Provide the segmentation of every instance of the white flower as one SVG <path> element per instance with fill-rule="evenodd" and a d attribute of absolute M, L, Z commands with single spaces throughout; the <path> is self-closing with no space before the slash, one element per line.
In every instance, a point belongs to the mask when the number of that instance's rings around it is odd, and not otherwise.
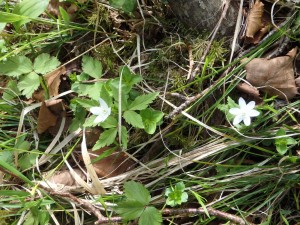
<path fill-rule="evenodd" d="M 90 108 L 90 112 L 95 115 L 97 115 L 97 116 L 94 121 L 94 123 L 99 123 L 105 121 L 107 118 L 111 113 L 111 107 L 108 107 L 107 103 L 101 98 L 99 98 L 100 107 L 92 107 Z"/>
<path fill-rule="evenodd" d="M 245 101 L 241 96 L 239 99 L 239 108 L 232 108 L 228 111 L 235 116 L 234 120 L 233 121 L 233 125 L 238 125 L 242 120 L 246 126 L 249 126 L 251 123 L 251 117 L 255 117 L 259 115 L 261 113 L 256 110 L 254 110 L 255 104 L 255 102 L 254 101 L 250 101 L 247 105 Z"/>

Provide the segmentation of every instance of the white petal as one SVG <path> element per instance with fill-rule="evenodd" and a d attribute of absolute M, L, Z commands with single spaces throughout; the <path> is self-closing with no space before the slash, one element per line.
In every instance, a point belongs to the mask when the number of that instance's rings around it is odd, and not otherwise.
<path fill-rule="evenodd" d="M 241 112 L 240 108 L 232 108 L 229 110 L 229 114 L 230 113 L 234 115 L 238 115 L 242 113 Z"/>
<path fill-rule="evenodd" d="M 98 123 L 102 122 L 107 118 L 103 118 L 105 117 L 99 115 L 99 116 L 96 117 L 94 121 L 94 123 L 98 124 Z"/>
<path fill-rule="evenodd" d="M 249 110 L 250 110 L 254 109 L 255 105 L 255 101 L 251 101 L 247 104 L 246 108 Z"/>
<path fill-rule="evenodd" d="M 244 124 L 247 126 L 249 126 L 251 124 L 251 120 L 249 116 L 245 116 L 243 120 Z"/>
<path fill-rule="evenodd" d="M 246 103 L 244 99 L 241 97 L 240 97 L 238 101 L 239 101 L 239 105 L 241 109 L 242 108 L 246 107 Z"/>
<path fill-rule="evenodd" d="M 238 115 L 234 118 L 233 122 L 233 126 L 234 124 L 235 126 L 239 124 L 243 119 L 244 118 L 240 115 Z"/>
<path fill-rule="evenodd" d="M 91 113 L 95 115 L 99 115 L 99 114 L 101 111 L 101 107 L 91 107 L 90 110 Z"/>
<path fill-rule="evenodd" d="M 108 106 L 107 103 L 101 98 L 99 98 L 100 107 L 102 108 L 106 108 L 107 110 Z"/>
<path fill-rule="evenodd" d="M 250 111 L 246 114 L 251 117 L 255 117 L 259 115 L 261 113 L 259 111 L 252 109 L 253 110 L 248 110 Z"/>

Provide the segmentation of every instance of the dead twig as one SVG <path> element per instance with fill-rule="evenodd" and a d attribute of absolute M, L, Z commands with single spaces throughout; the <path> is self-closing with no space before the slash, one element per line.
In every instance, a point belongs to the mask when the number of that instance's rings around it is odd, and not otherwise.
<path fill-rule="evenodd" d="M 234 223 L 241 225 L 256 225 L 252 223 L 251 223 L 240 217 L 229 213 L 224 212 L 211 208 L 207 208 L 207 213 L 208 211 L 209 215 L 214 216 L 221 219 L 228 220 Z M 179 217 L 194 215 L 205 215 L 206 213 L 204 209 L 202 208 L 188 208 L 186 209 L 164 209 L 161 213 L 165 216 L 181 216 Z M 111 217 L 110 219 L 106 218 L 103 218 L 99 220 L 94 224 L 97 224 L 116 223 L 121 223 L 123 218 L 119 217 Z"/>

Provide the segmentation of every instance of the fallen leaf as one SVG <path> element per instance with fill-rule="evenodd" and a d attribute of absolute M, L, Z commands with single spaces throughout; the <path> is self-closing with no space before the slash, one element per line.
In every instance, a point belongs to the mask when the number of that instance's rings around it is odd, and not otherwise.
<path fill-rule="evenodd" d="M 122 174 L 130 169 L 134 165 L 134 161 L 131 159 L 123 152 L 117 150 L 108 156 L 93 163 L 94 168 L 98 176 L 105 177 L 113 177 Z M 93 160 L 95 159 L 102 154 L 107 150 L 109 150 L 109 147 L 105 147 L 95 151 L 88 151 L 91 159 Z"/>
<path fill-rule="evenodd" d="M 83 188 L 81 186 L 72 175 L 72 173 L 68 170 L 65 170 L 61 171 L 55 171 L 51 176 L 52 171 L 43 174 L 44 178 L 44 180 L 40 182 L 40 185 L 50 188 L 56 191 L 67 192 L 83 192 Z M 86 180 L 86 177 L 84 173 L 79 169 L 74 169 L 74 172 L 76 172 L 78 176 L 82 178 L 84 180 Z"/>
<path fill-rule="evenodd" d="M 258 89 L 246 83 L 239 83 L 237 86 L 238 89 L 243 92 L 252 96 L 257 99 L 261 99 L 260 98 L 259 94 L 260 96 Z"/>
<path fill-rule="evenodd" d="M 262 17 L 264 9 L 264 5 L 260 0 L 256 0 L 255 4 L 253 6 L 250 10 L 247 20 L 246 37 L 248 37 L 253 38 L 256 33 L 263 27 L 262 22 Z"/>
<path fill-rule="evenodd" d="M 37 130 L 39 134 L 41 134 L 45 132 L 49 128 L 56 125 L 57 120 L 57 116 L 52 113 L 48 108 L 46 105 L 45 101 L 43 101 L 39 111 L 37 123 Z"/>
<path fill-rule="evenodd" d="M 58 95 L 59 86 L 61 82 L 61 75 L 65 74 L 66 72 L 66 68 L 63 66 L 45 75 L 45 77 L 47 84 L 49 92 L 50 97 Z"/>
<path fill-rule="evenodd" d="M 245 68 L 247 73 L 246 78 L 253 86 L 257 87 L 268 94 L 270 96 L 276 96 L 282 99 L 290 99 L 294 97 L 298 92 L 294 76 L 294 72 L 293 61 L 297 52 L 297 48 L 293 48 L 288 54 L 284 56 L 278 57 L 271 59 L 260 58 L 256 58 L 252 60 L 247 64 Z M 249 59 L 243 59 L 242 62 L 245 62 Z"/>
<path fill-rule="evenodd" d="M 60 14 L 59 7 L 62 7 L 69 15 L 72 21 L 74 14 L 78 9 L 78 8 L 75 4 L 67 2 L 61 2 L 58 0 L 50 0 L 50 1 L 47 8 L 47 12 L 53 16 L 57 17 L 61 15 Z"/>

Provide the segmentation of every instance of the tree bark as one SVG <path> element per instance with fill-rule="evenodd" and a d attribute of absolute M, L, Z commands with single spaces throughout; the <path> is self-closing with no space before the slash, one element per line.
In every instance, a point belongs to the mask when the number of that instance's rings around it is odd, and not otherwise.
<path fill-rule="evenodd" d="M 171 9 L 178 18 L 184 23 L 191 28 L 195 29 L 201 32 L 206 31 L 211 32 L 214 28 L 218 22 L 221 16 L 222 12 L 223 0 L 168 0 Z M 222 24 L 219 30 L 219 35 L 224 36 L 224 35 L 228 36 L 233 35 L 237 18 L 238 12 L 238 5 L 235 1 L 231 1 L 230 5 L 225 18 L 222 22 Z"/>

